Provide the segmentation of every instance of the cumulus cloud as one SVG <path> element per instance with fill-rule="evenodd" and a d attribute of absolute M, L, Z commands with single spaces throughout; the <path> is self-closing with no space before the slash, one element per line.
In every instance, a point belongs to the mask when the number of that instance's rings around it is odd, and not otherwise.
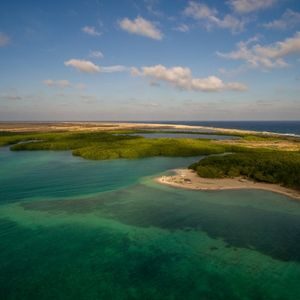
<path fill-rule="evenodd" d="M 288 8 L 280 18 L 271 22 L 266 23 L 263 25 L 265 28 L 272 29 L 279 29 L 283 30 L 285 29 L 292 28 L 300 24 L 300 13 L 298 12 L 296 12 Z"/>
<path fill-rule="evenodd" d="M 100 72 L 100 67 L 93 63 L 93 62 L 86 60 L 75 59 L 71 59 L 69 60 L 64 62 L 65 66 L 69 66 L 73 67 L 81 72 L 92 73 Z"/>
<path fill-rule="evenodd" d="M 64 88 L 71 87 L 71 83 L 67 80 L 58 80 L 46 79 L 48 80 L 44 80 L 43 83 L 49 87 L 55 87 Z"/>
<path fill-rule="evenodd" d="M 103 53 L 101 51 L 97 50 L 98 51 L 90 51 L 89 56 L 89 57 L 94 58 L 98 58 L 96 59 L 102 58 L 104 57 Z"/>
<path fill-rule="evenodd" d="M 85 33 L 92 36 L 100 36 L 101 34 L 101 32 L 97 31 L 95 27 L 91 26 L 84 26 L 81 30 Z"/>
<path fill-rule="evenodd" d="M 239 32 L 243 30 L 245 23 L 245 21 L 239 19 L 232 15 L 228 14 L 223 17 L 219 17 L 219 12 L 215 8 L 211 8 L 206 5 L 207 4 L 190 1 L 184 11 L 184 14 L 202 22 L 203 24 L 208 30 L 215 27 L 229 29 L 233 32 Z"/>
<path fill-rule="evenodd" d="M 217 55 L 221 57 L 233 60 L 240 60 L 244 61 L 251 67 L 276 68 L 281 67 L 285 67 L 288 65 L 283 58 L 288 55 L 296 53 L 300 53 L 300 32 L 297 32 L 294 36 L 267 46 L 262 46 L 259 44 L 251 44 L 251 42 L 240 42 L 237 46 L 238 50 L 226 53 L 217 52 Z"/>
<path fill-rule="evenodd" d="M 250 13 L 256 11 L 265 9 L 270 7 L 274 5 L 277 1 L 278 0 L 229 0 L 229 4 L 235 12 L 244 14 L 245 13 Z"/>
<path fill-rule="evenodd" d="M 185 90 L 192 90 L 197 91 L 212 92 L 226 90 L 242 91 L 246 90 L 246 86 L 243 84 L 237 82 L 225 83 L 219 78 L 215 76 L 211 76 L 204 78 L 194 78 L 190 69 L 185 67 L 180 66 L 168 68 L 162 65 L 156 65 L 154 66 L 143 67 L 140 69 L 136 68 L 132 68 L 131 73 L 134 76 L 141 76 L 150 78 L 152 82 L 165 82 L 175 87 Z"/>
<path fill-rule="evenodd" d="M 63 63 L 67 66 L 70 66 L 82 72 L 89 73 L 100 73 L 98 72 L 107 73 L 120 72 L 127 71 L 128 68 L 124 66 L 120 65 L 106 66 L 100 66 L 95 64 L 90 61 L 84 60 L 75 59 L 71 59 Z"/>
<path fill-rule="evenodd" d="M 119 22 L 119 24 L 120 28 L 130 33 L 147 37 L 157 40 L 161 40 L 163 37 L 163 35 L 159 29 L 151 22 L 141 17 L 137 17 L 136 19 L 132 20 L 125 18 Z"/>
<path fill-rule="evenodd" d="M 5 34 L 1 32 L 0 33 L 0 47 L 3 47 L 9 44 L 10 42 L 10 38 Z"/>

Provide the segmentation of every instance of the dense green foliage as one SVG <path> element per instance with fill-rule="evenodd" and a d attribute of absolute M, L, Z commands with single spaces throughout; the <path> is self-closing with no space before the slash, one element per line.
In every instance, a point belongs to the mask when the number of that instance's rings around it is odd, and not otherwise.
<path fill-rule="evenodd" d="M 0 130 L 0 146 L 9 145 L 17 143 L 21 141 L 25 141 L 37 139 L 39 138 L 39 133 L 23 133 L 5 132 L 1 132 Z"/>
<path fill-rule="evenodd" d="M 74 155 L 79 155 L 86 158 L 93 159 L 125 158 L 135 158 L 157 156 L 190 156 L 205 155 L 217 153 L 222 153 L 226 150 L 224 147 L 204 141 L 189 139 L 167 139 L 169 138 L 151 139 L 139 138 L 138 140 L 128 139 L 130 140 L 117 141 L 110 143 L 102 143 L 93 147 L 81 148 L 73 151 Z"/>
<path fill-rule="evenodd" d="M 228 151 L 232 151 L 232 147 L 228 145 L 217 144 L 209 140 L 193 139 L 160 138 L 156 139 L 148 139 L 138 136 L 122 135 L 118 135 L 107 132 L 82 132 L 78 133 L 70 132 L 57 132 L 55 133 L 35 133 L 19 135 L 18 134 L 5 136 L 0 136 L 0 140 L 1 144 L 13 144 L 10 150 L 72 150 L 73 154 L 79 156 L 89 159 L 95 159 L 99 160 L 104 159 L 127 158 L 136 158 L 156 156 L 192 156 L 222 153 Z M 25 143 L 16 143 L 21 141 L 28 141 Z"/>
<path fill-rule="evenodd" d="M 202 177 L 213 178 L 245 176 L 261 182 L 280 183 L 286 186 L 300 188 L 300 152 L 275 151 L 264 149 L 250 149 L 245 147 L 212 141 L 203 139 L 173 138 L 166 138 L 148 139 L 138 136 L 127 135 L 135 131 L 106 132 L 98 131 L 96 132 L 61 132 L 39 133 L 14 133 L 0 132 L 0 145 L 12 145 L 10 150 L 71 150 L 74 155 L 89 159 L 101 160 L 106 159 L 129 158 L 137 158 L 159 156 L 168 156 L 172 157 L 179 156 L 193 156 L 230 153 L 234 152 L 234 154 L 220 155 L 216 155 L 210 156 L 190 166 L 193 169 Z M 254 137 L 250 136 L 245 139 L 264 139 L 261 137 Z"/>
<path fill-rule="evenodd" d="M 232 177 L 241 176 L 245 176 L 254 180 L 263 182 L 283 184 L 285 186 L 300 189 L 300 152 L 277 151 L 267 152 L 258 151 L 254 152 L 252 152 L 229 154 L 230 155 L 213 156 L 207 157 L 200 161 L 191 165 L 190 168 L 195 170 L 201 177 L 212 178 Z"/>

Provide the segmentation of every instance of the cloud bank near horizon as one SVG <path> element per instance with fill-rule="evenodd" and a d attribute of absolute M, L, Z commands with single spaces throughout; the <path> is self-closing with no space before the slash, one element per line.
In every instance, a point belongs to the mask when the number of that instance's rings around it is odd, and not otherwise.
<path fill-rule="evenodd" d="M 246 85 L 238 82 L 233 82 L 225 83 L 219 78 L 215 76 L 209 76 L 205 78 L 197 78 L 193 77 L 190 69 L 186 67 L 179 66 L 168 68 L 162 65 L 157 65 L 153 66 L 148 66 L 140 68 L 132 68 L 131 73 L 135 76 L 149 77 L 153 82 L 164 82 L 169 84 L 174 87 L 184 90 L 188 90 L 206 92 L 218 92 L 226 90 L 239 91 L 243 91 L 247 90 Z"/>

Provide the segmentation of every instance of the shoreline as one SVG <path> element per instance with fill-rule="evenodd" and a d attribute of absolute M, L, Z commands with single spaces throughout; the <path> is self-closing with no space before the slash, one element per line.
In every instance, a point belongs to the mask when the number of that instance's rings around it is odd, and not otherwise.
<path fill-rule="evenodd" d="M 93 130 L 124 130 L 137 129 L 135 130 L 151 129 L 155 130 L 162 129 L 167 129 L 198 130 L 210 130 L 215 133 L 220 132 L 229 133 L 229 132 L 241 134 L 262 134 L 263 132 L 248 130 L 236 129 L 220 128 L 207 126 L 183 125 L 178 124 L 144 123 L 118 122 L 91 122 L 83 122 L 79 121 L 73 122 L 63 121 L 61 122 L 0 122 L 0 126 L 1 130 L 6 131 L 26 131 L 43 129 L 47 129 L 51 131 L 60 130 L 72 130 L 76 131 Z M 273 135 L 279 135 L 276 133 L 269 133 Z"/>
<path fill-rule="evenodd" d="M 213 132 L 211 133 L 240 134 L 250 134 L 257 135 L 257 134 L 274 137 L 298 137 L 297 135 L 264 131 L 245 130 L 241 129 L 212 127 L 210 126 L 190 125 L 150 123 L 113 122 L 105 121 L 76 121 L 38 122 L 14 121 L 16 122 L 3 121 L 5 122 L 0 122 L 0 130 L 3 131 L 17 132 L 42 131 L 44 130 L 49 131 L 84 131 L 89 130 L 93 131 L 98 130 L 139 130 L 148 129 L 156 130 L 160 129 L 195 130 L 208 130 Z"/>
<path fill-rule="evenodd" d="M 198 176 L 195 171 L 187 169 L 175 169 L 175 174 L 168 176 L 162 176 L 158 178 L 155 178 L 155 181 L 161 184 L 168 185 L 174 187 L 186 189 L 205 191 L 237 190 L 244 189 L 256 189 L 269 191 L 290 197 L 291 198 L 296 200 L 300 200 L 300 192 L 296 190 L 284 187 L 277 184 L 264 183 L 260 182 L 255 182 L 241 177 L 235 178 L 225 178 L 219 179 L 203 178 Z"/>

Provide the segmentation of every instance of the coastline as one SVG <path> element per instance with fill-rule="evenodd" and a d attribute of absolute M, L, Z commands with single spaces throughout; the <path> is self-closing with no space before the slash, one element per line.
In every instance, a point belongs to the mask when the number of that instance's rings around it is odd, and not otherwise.
<path fill-rule="evenodd" d="M 170 124 L 148 123 L 115 122 L 97 121 L 90 121 L 84 122 L 80 121 L 40 122 L 21 122 L 0 122 L 0 127 L 1 131 L 17 132 L 21 131 L 21 132 L 52 131 L 96 131 L 100 130 L 104 131 L 109 130 L 162 130 L 166 129 L 185 130 L 207 130 L 215 133 L 236 134 L 251 134 L 255 135 L 260 134 L 273 137 L 291 137 L 296 135 L 283 134 L 272 132 L 248 130 L 223 128 L 207 126 L 191 125 Z"/>
<path fill-rule="evenodd" d="M 162 176 L 154 180 L 161 184 L 167 185 L 179 188 L 189 189 L 193 190 L 210 191 L 230 190 L 247 189 L 257 189 L 269 191 L 281 194 L 300 201 L 300 192 L 296 190 L 288 188 L 275 184 L 256 182 L 246 179 L 240 177 L 236 178 L 225 178 L 219 179 L 203 178 L 198 176 L 195 171 L 187 169 L 174 169 L 175 174 L 168 176 Z"/>

